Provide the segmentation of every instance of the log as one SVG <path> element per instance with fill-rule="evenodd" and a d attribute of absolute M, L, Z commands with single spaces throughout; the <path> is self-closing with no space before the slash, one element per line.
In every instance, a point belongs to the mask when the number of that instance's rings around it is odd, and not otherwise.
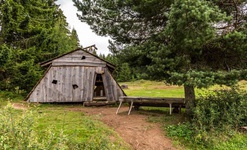
<path fill-rule="evenodd" d="M 87 101 L 83 103 L 83 106 L 87 107 L 94 106 L 100 106 L 115 105 L 116 103 L 117 102 L 109 101 L 102 101 L 104 102 L 100 101 L 89 101 L 91 102 Z"/>

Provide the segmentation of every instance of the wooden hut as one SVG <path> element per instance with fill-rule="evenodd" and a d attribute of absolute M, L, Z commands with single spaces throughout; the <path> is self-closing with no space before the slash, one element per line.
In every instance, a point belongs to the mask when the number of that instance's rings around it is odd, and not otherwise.
<path fill-rule="evenodd" d="M 101 99 L 108 101 L 118 101 L 119 97 L 126 95 L 121 88 L 111 75 L 115 67 L 114 65 L 89 52 L 97 48 L 93 45 L 85 48 L 80 48 L 67 53 L 50 60 L 41 63 L 41 67 L 49 66 L 43 77 L 38 82 L 27 97 L 26 100 L 30 102 L 39 102 L 43 103 L 52 102 L 79 102 L 92 101 L 96 99 Z"/>

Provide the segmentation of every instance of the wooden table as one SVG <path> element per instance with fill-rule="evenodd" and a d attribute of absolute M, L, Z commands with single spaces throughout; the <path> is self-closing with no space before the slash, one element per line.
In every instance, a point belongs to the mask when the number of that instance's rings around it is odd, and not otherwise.
<path fill-rule="evenodd" d="M 169 104 L 170 112 L 170 116 L 172 113 L 172 104 L 179 104 L 181 106 L 185 104 L 184 98 L 175 98 L 159 97 L 139 97 L 125 96 L 121 96 L 119 99 L 119 101 L 120 103 L 116 112 L 117 115 L 122 104 L 122 103 L 126 102 L 131 104 L 130 105 L 128 112 L 128 116 L 129 115 L 132 109 L 133 105 L 134 102 L 142 104 L 141 103 L 149 102 L 147 103 L 158 103 L 163 104 L 161 103 Z"/>

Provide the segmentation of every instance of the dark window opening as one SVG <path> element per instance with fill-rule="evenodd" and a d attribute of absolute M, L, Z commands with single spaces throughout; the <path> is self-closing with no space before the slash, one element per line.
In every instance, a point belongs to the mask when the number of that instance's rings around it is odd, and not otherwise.
<path fill-rule="evenodd" d="M 52 82 L 53 84 L 57 84 L 57 80 L 53 80 Z"/>
<path fill-rule="evenodd" d="M 96 84 L 98 82 L 102 82 L 102 75 L 101 74 L 97 74 L 96 79 Z"/>
<path fill-rule="evenodd" d="M 82 56 L 81 60 L 82 58 L 82 60 L 87 58 L 85 57 L 87 56 Z"/>
<path fill-rule="evenodd" d="M 97 97 L 104 97 L 105 95 L 105 91 L 103 82 L 102 77 L 102 75 L 100 74 L 96 74 L 96 78 L 94 92 L 94 96 Z"/>
<path fill-rule="evenodd" d="M 73 89 L 77 89 L 78 87 L 79 86 L 75 84 L 71 85 L 73 86 Z"/>

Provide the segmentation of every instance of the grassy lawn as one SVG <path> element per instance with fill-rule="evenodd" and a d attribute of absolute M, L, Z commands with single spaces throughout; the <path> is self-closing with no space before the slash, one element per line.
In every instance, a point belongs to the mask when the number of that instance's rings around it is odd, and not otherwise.
<path fill-rule="evenodd" d="M 129 96 L 137 96 L 156 97 L 184 97 L 184 94 L 183 87 L 179 86 L 171 86 L 167 85 L 163 82 L 148 81 L 144 80 L 138 80 L 140 81 L 128 82 L 120 83 L 120 85 L 126 84 L 127 86 L 128 84 L 128 89 L 124 89 L 124 92 Z"/>
<path fill-rule="evenodd" d="M 183 86 L 167 85 L 163 82 L 152 81 L 144 80 L 137 80 L 139 81 L 129 82 L 124 82 L 118 83 L 121 85 L 126 84 L 124 85 L 128 85 L 128 89 L 124 89 L 124 91 L 127 95 L 128 96 L 137 96 L 156 97 L 176 97 L 181 98 L 179 97 L 184 97 L 184 91 Z M 199 96 L 203 94 L 209 90 L 213 90 L 223 88 L 227 88 L 226 86 L 222 86 L 216 85 L 207 89 L 204 88 L 200 89 L 195 89 L 196 96 Z M 247 81 L 242 81 L 240 82 L 239 83 L 239 87 L 242 91 L 243 90 L 247 91 Z"/>
<path fill-rule="evenodd" d="M 0 149 L 52 149 L 63 149 L 68 150 L 73 149 L 97 150 L 95 149 L 112 150 L 126 150 L 131 148 L 110 128 L 95 118 L 87 116 L 82 112 L 78 111 L 71 111 L 69 108 L 75 107 L 72 105 L 63 105 L 41 104 L 29 104 L 22 101 L 24 97 L 14 97 L 9 93 L 0 92 L 0 126 L 2 130 L 0 132 Z M 29 108 L 25 110 L 17 110 L 12 108 L 12 104 L 17 103 Z M 11 95 L 13 99 L 7 98 L 2 98 Z M 76 107 L 84 107 L 81 105 L 76 105 Z"/>
<path fill-rule="evenodd" d="M 66 105 L 59 106 L 53 105 L 43 107 L 39 108 L 38 113 L 42 113 L 38 120 L 40 122 L 36 128 L 39 130 L 44 131 L 49 127 L 53 128 L 56 132 L 60 132 L 62 130 L 69 140 L 69 149 L 73 149 L 82 148 L 88 147 L 88 149 L 98 149 L 103 147 L 103 149 L 127 149 L 127 145 L 121 144 L 125 142 L 123 142 L 120 137 L 118 137 L 116 133 L 111 129 L 101 122 L 94 118 L 87 116 L 82 112 L 70 111 Z M 109 139 L 114 136 L 114 141 Z M 74 106 L 69 106 L 72 107 Z"/>

